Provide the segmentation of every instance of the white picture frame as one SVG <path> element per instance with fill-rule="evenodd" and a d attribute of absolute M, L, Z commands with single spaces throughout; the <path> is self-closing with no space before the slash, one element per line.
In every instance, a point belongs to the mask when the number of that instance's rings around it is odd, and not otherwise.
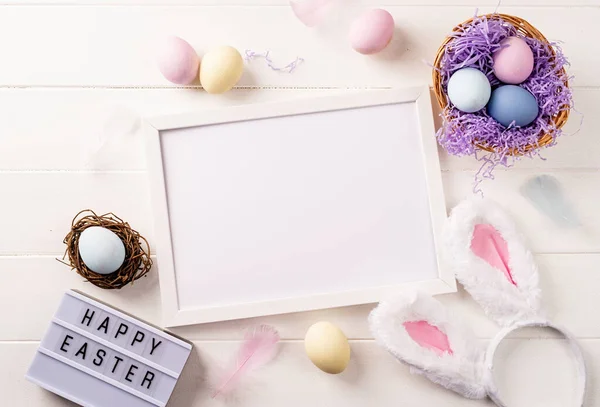
<path fill-rule="evenodd" d="M 432 295 L 457 291 L 453 274 L 443 265 L 440 256 L 440 236 L 447 215 L 443 191 L 429 87 L 410 88 L 357 92 L 333 96 L 299 99 L 281 102 L 246 105 L 192 113 L 147 118 L 143 123 L 147 149 L 147 161 L 155 226 L 155 242 L 161 290 L 164 325 L 169 327 L 294 312 L 378 302 L 383 297 L 399 290 L 415 288 Z M 169 177 L 173 177 L 172 184 L 179 183 L 188 175 L 180 172 L 176 175 L 165 175 L 165 156 L 168 163 L 176 163 L 181 160 L 165 155 L 172 154 L 181 154 L 182 146 L 165 152 L 161 140 L 164 135 L 171 133 L 168 143 L 178 140 L 175 135 L 198 128 L 214 132 L 214 125 L 248 126 L 247 123 L 267 123 L 277 121 L 279 126 L 285 118 L 294 117 L 298 120 L 324 120 L 328 117 L 320 113 L 352 114 L 348 119 L 364 114 L 379 115 L 381 120 L 393 120 L 389 113 L 383 112 L 384 106 L 404 105 L 402 110 L 407 117 L 393 123 L 412 123 L 421 151 L 416 153 L 416 160 L 422 161 L 422 167 L 418 163 L 415 173 L 423 170 L 426 185 L 422 187 L 427 195 L 430 222 L 428 226 L 433 240 L 433 258 L 437 275 L 430 275 L 418 280 L 390 284 L 357 286 L 350 290 L 323 292 L 286 297 L 277 286 L 270 288 L 271 298 L 245 300 L 235 303 L 189 306 L 189 300 L 182 301 L 182 292 L 178 291 L 178 279 L 196 278 L 185 273 L 198 273 L 198 270 L 177 269 L 174 255 L 173 228 L 169 211 L 169 198 L 173 206 L 197 199 L 192 192 L 186 197 L 186 189 L 173 187 L 172 191 L 179 190 L 177 198 L 169 195 Z M 175 236 L 178 241 L 188 243 L 195 238 L 187 232 L 187 236 Z M 408 151 L 405 158 L 399 156 L 397 160 L 415 160 L 415 151 Z M 180 285 L 187 290 L 195 289 L 187 280 Z M 189 191 L 193 192 L 196 180 L 189 179 Z M 190 249 L 178 256 L 197 256 Z M 211 138 L 193 138 L 193 143 L 200 143 Z M 187 165 L 193 166 L 196 161 L 189 161 Z M 231 285 L 236 279 L 229 276 Z M 225 294 L 227 288 L 219 287 Z M 398 172 L 397 176 L 407 176 Z"/>

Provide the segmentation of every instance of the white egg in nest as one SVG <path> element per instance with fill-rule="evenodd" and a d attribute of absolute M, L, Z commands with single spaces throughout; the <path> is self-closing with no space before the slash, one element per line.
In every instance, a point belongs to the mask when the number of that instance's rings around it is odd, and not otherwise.
<path fill-rule="evenodd" d="M 115 272 L 121 267 L 125 260 L 126 252 L 124 243 L 115 233 L 103 227 L 97 226 L 87 227 L 80 235 L 78 243 L 78 248 L 81 259 L 88 269 L 96 273 L 105 275 Z"/>

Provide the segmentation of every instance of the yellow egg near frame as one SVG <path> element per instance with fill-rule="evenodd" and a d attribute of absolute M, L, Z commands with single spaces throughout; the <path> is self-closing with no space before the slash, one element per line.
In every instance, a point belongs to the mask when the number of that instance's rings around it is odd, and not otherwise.
<path fill-rule="evenodd" d="M 316 367 L 325 372 L 331 374 L 338 374 L 344 371 L 348 365 L 351 353 L 350 346 L 347 338 L 341 329 L 334 325 L 328 322 L 323 321 L 316 323 L 309 328 L 306 334 L 304 342 L 307 355 L 311 361 Z"/>
<path fill-rule="evenodd" d="M 230 46 L 223 46 L 211 50 L 205 54 L 200 63 L 199 77 L 201 85 L 208 93 L 215 94 L 223 93 L 234 87 L 242 76 L 244 68 L 244 62 L 240 53 L 234 48 Z"/>

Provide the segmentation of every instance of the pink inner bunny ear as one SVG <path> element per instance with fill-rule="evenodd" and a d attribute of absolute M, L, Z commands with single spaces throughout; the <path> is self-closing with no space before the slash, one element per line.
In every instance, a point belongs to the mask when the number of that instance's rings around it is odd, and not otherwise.
<path fill-rule="evenodd" d="M 442 332 L 439 328 L 430 324 L 427 321 L 422 320 L 418 321 L 409 321 L 402 323 L 411 339 L 413 340 L 422 347 L 429 349 L 441 356 L 445 353 L 452 355 L 453 353 L 449 343 L 447 335 Z"/>
<path fill-rule="evenodd" d="M 488 224 L 476 224 L 474 228 L 471 244 L 471 249 L 475 255 L 485 260 L 488 264 L 502 272 L 513 285 L 518 286 L 513 278 L 509 265 L 509 254 L 507 242 L 494 227 Z"/>

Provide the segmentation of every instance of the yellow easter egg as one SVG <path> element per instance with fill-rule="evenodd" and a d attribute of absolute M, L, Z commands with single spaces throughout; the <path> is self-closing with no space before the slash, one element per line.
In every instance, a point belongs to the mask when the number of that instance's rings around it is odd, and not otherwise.
<path fill-rule="evenodd" d="M 214 94 L 223 93 L 231 89 L 238 82 L 242 75 L 243 71 L 243 59 L 239 52 L 234 48 L 229 46 L 223 46 L 212 50 L 205 54 L 201 61 L 199 77 L 202 87 L 209 93 Z"/>
<path fill-rule="evenodd" d="M 345 335 L 341 329 L 331 323 L 322 321 L 311 326 L 308 330 L 305 337 L 305 350 L 309 358 L 316 367 L 327 373 L 336 374 L 343 372 L 346 368 L 350 359 L 350 345 Z"/>

